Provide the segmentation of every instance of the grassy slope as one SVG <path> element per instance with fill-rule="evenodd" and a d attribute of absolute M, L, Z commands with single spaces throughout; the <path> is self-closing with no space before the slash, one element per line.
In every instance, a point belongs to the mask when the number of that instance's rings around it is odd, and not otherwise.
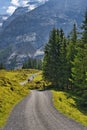
<path fill-rule="evenodd" d="M 0 72 L 0 127 L 2 127 L 5 123 L 7 119 L 9 114 L 14 106 L 15 105 L 25 96 L 29 93 L 29 89 L 28 86 L 30 85 L 25 86 L 21 86 L 20 83 L 20 82 L 24 81 L 30 76 L 33 74 L 39 72 L 35 70 L 24 70 L 8 71 L 3 70 L 1 71 Z"/>
<path fill-rule="evenodd" d="M 84 110 L 80 107 L 78 105 L 76 101 L 78 97 L 74 95 L 70 94 L 66 92 L 58 91 L 54 91 L 53 89 L 52 93 L 53 91 L 53 101 L 54 105 L 56 108 L 58 110 L 69 117 L 77 121 L 78 122 L 82 123 L 83 125 L 87 126 L 87 109 L 84 109 Z"/>

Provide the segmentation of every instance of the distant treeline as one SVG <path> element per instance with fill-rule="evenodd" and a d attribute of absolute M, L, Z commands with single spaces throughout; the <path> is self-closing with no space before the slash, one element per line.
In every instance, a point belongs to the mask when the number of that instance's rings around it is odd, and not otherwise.
<path fill-rule="evenodd" d="M 5 65 L 4 67 L 3 63 L 0 63 L 0 70 L 3 69 L 5 69 Z"/>
<path fill-rule="evenodd" d="M 42 68 L 42 60 L 38 59 L 29 58 L 29 60 L 24 63 L 23 64 L 22 69 L 37 69 L 41 70 Z"/>

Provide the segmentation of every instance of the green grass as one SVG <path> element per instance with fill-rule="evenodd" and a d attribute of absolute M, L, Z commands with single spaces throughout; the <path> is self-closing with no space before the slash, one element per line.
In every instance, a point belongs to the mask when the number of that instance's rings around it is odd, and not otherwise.
<path fill-rule="evenodd" d="M 52 91 L 53 95 L 53 103 L 57 110 L 58 110 L 69 117 L 77 121 L 78 122 L 82 123 L 84 126 L 87 126 L 87 109 L 83 110 L 82 108 L 78 106 L 76 100 L 78 97 L 69 93 L 60 91 L 53 91 L 55 90 Z"/>
<path fill-rule="evenodd" d="M 28 94 L 29 94 L 30 90 L 29 89 L 29 83 L 26 87 L 26 84 L 25 86 L 21 86 L 20 83 L 20 82 L 24 81 L 30 76 L 35 73 L 38 73 L 38 70 L 20 70 L 10 71 L 0 70 L 0 128 L 4 126 L 12 109 L 16 104 L 20 101 Z"/>
<path fill-rule="evenodd" d="M 41 71 L 38 73 L 37 74 L 34 79 L 34 81 L 41 81 L 42 79 L 42 71 Z"/>

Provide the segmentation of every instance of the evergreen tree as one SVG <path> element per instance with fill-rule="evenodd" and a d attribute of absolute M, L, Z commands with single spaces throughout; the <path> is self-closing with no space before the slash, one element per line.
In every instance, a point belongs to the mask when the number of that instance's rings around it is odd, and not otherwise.
<path fill-rule="evenodd" d="M 73 28 L 71 34 L 71 40 L 74 45 L 77 41 L 77 31 L 76 24 L 74 22 Z"/>
<path fill-rule="evenodd" d="M 64 36 L 64 33 L 62 29 L 60 31 L 57 29 L 53 29 L 50 36 L 49 41 L 46 46 L 45 49 L 45 54 L 43 62 L 43 75 L 44 79 L 49 81 L 53 83 L 53 84 L 58 86 L 59 87 L 64 88 L 64 86 L 66 83 L 67 76 L 66 72 L 67 68 L 66 70 L 67 65 L 65 64 L 67 64 L 66 59 L 66 40 Z"/>
<path fill-rule="evenodd" d="M 86 44 L 84 49 L 80 47 L 78 47 L 78 50 L 77 54 L 74 59 L 73 65 L 74 67 L 72 69 L 72 74 L 73 80 L 72 80 L 74 84 L 77 88 L 82 89 L 87 88 L 87 46 Z"/>
<path fill-rule="evenodd" d="M 83 31 L 82 36 L 82 41 L 85 45 L 85 42 L 87 45 L 87 8 L 86 10 L 83 23 L 81 28 L 82 28 Z"/>
<path fill-rule="evenodd" d="M 41 71 L 42 67 L 42 61 L 38 59 L 35 59 L 29 58 L 29 60 L 24 63 L 23 64 L 22 69 L 30 69 L 28 68 L 33 69 L 40 69 Z"/>
<path fill-rule="evenodd" d="M 87 9 L 86 11 L 83 23 L 82 30 L 83 28 L 81 43 L 80 42 L 77 48 L 77 54 L 75 56 L 73 63 L 72 74 L 73 80 L 72 80 L 75 86 L 77 86 L 79 88 L 83 88 L 84 90 L 85 86 L 87 89 Z"/>
<path fill-rule="evenodd" d="M 43 63 L 43 75 L 44 79 L 50 81 L 54 84 L 57 84 L 58 82 L 58 75 L 59 77 L 58 73 L 61 71 L 57 68 L 60 66 L 59 63 L 60 47 L 60 41 L 59 34 L 59 30 L 57 30 L 54 28 L 51 32 L 50 36 L 49 41 L 45 47 L 45 53 Z"/>
<path fill-rule="evenodd" d="M 74 24 L 73 27 L 71 34 L 68 40 L 67 51 L 67 66 L 68 70 L 67 68 L 68 79 L 68 83 L 67 81 L 69 88 L 71 86 L 72 88 L 72 70 L 71 70 L 73 66 L 72 62 L 74 61 L 74 58 L 77 52 L 76 50 L 77 42 L 77 31 L 76 24 Z"/>
<path fill-rule="evenodd" d="M 59 77 L 60 81 L 60 87 L 64 88 L 65 87 L 67 86 L 68 77 L 68 73 L 66 72 L 68 72 L 67 63 L 66 53 L 67 49 L 66 51 L 67 41 L 65 37 L 63 37 L 63 39 L 61 43 L 61 47 L 60 60 L 60 71 L 61 69 L 60 75 L 60 79 Z"/>
<path fill-rule="evenodd" d="M 2 64 L 4 63 L 0 63 L 0 70 L 3 69 L 5 69 L 4 65 Z"/>

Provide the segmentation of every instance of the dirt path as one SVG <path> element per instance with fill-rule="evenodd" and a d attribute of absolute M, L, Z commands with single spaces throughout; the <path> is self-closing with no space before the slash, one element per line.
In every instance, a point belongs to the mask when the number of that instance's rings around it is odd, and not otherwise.
<path fill-rule="evenodd" d="M 53 107 L 51 99 L 51 93 L 48 91 L 37 91 L 35 90 L 30 92 L 32 93 L 28 96 L 15 107 L 12 112 L 7 123 L 7 124 L 3 130 L 87 130 L 87 128 L 72 120 L 68 118 L 61 114 Z"/>
<path fill-rule="evenodd" d="M 29 82 L 27 81 L 31 81 L 35 78 L 34 77 L 38 75 L 39 74 L 34 74 L 30 76 L 28 76 L 30 77 L 26 80 L 22 82 L 20 82 L 20 85 L 24 86 L 25 85 Z"/>

